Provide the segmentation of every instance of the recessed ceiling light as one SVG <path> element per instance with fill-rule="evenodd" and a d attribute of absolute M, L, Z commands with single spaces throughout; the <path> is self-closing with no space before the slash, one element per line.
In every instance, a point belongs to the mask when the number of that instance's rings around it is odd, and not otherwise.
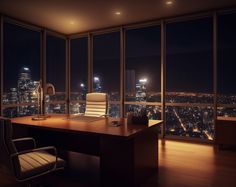
<path fill-rule="evenodd" d="M 166 0 L 166 5 L 172 5 L 173 3 L 173 1 L 169 0 L 167 2 Z"/>
<path fill-rule="evenodd" d="M 68 22 L 71 24 L 69 25 L 74 25 L 76 23 L 73 21 Z"/>
<path fill-rule="evenodd" d="M 120 11 L 116 11 L 115 14 L 116 15 L 121 15 L 121 12 Z"/>

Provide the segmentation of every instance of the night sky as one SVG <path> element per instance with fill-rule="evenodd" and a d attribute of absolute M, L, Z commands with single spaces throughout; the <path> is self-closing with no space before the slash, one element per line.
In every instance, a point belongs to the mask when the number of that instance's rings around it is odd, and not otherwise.
<path fill-rule="evenodd" d="M 82 91 L 80 85 L 82 83 L 86 85 L 88 84 L 87 81 L 87 76 L 88 68 L 87 64 L 88 58 L 88 51 L 87 53 L 88 45 L 88 40 L 85 36 L 84 38 L 74 39 L 71 40 L 71 44 L 70 49 L 71 47 L 70 55 L 70 59 L 71 63 L 70 66 L 71 78 L 70 83 L 71 91 L 74 92 Z"/>
<path fill-rule="evenodd" d="M 18 77 L 19 72 L 22 67 L 28 67 L 31 71 L 32 79 L 38 81 L 40 76 L 39 77 L 40 71 L 40 33 L 36 32 L 17 26 L 11 24 L 5 23 L 4 26 L 4 72 L 3 70 L 4 76 L 4 92 L 8 92 L 11 87 L 17 87 L 17 83 Z"/>
<path fill-rule="evenodd" d="M 47 83 L 53 84 L 56 90 L 56 92 L 65 92 L 66 90 L 66 42 L 64 39 L 53 36 L 47 35 L 46 54 L 46 73 L 47 79 L 46 77 Z"/>
<path fill-rule="evenodd" d="M 166 59 L 166 75 L 167 91 L 196 92 L 213 93 L 213 87 L 212 26 L 212 18 L 203 18 L 201 19 L 182 22 L 170 23 L 166 25 L 166 50 L 167 54 Z M 33 80 L 39 80 L 40 66 L 40 33 L 21 28 L 21 27 L 5 23 L 4 28 L 4 92 L 9 91 L 9 88 L 17 86 L 17 82 L 19 70 L 24 66 L 30 68 Z M 148 90 L 160 92 L 160 26 L 154 26 L 147 28 L 126 31 L 126 69 L 135 69 L 136 81 L 146 75 L 148 79 Z M 219 16 L 218 23 L 218 92 L 226 94 L 236 94 L 236 86 L 234 86 L 236 79 L 235 73 L 236 65 L 236 14 Z M 106 91 L 119 91 L 119 86 L 120 48 L 119 44 L 120 38 L 119 32 L 116 32 L 97 36 L 94 36 L 94 76 L 101 76 L 103 89 Z M 65 91 L 65 40 L 52 36 L 47 36 L 47 82 L 53 83 L 58 91 Z M 71 83 L 72 91 L 76 91 L 80 82 L 87 83 L 87 38 L 71 40 Z"/>
<path fill-rule="evenodd" d="M 167 24 L 166 29 L 166 51 L 167 55 L 166 59 L 167 63 L 166 65 L 167 85 L 167 91 L 196 92 L 207 93 L 213 93 L 213 76 L 212 37 L 212 18 L 205 18 L 198 20 Z"/>

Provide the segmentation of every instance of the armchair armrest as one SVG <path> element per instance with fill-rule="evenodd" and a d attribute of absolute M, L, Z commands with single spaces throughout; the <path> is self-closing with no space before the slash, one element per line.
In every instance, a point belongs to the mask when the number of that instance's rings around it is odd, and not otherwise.
<path fill-rule="evenodd" d="M 34 138 L 30 137 L 26 137 L 24 138 L 20 138 L 11 140 L 15 143 L 14 144 L 18 142 L 32 141 L 33 143 L 33 149 L 37 148 L 36 147 L 36 142 Z M 32 149 L 32 148 L 31 147 L 31 149 Z"/>
<path fill-rule="evenodd" d="M 11 160 L 13 160 L 13 158 L 18 157 L 18 156 L 23 154 L 30 153 L 34 152 L 41 151 L 53 150 L 55 155 L 55 162 L 52 168 L 52 170 L 55 170 L 57 166 L 58 159 L 57 150 L 54 146 L 46 146 L 48 147 L 44 147 L 28 150 L 19 152 L 12 154 L 11 155 Z"/>
<path fill-rule="evenodd" d="M 86 114 L 82 113 L 77 113 L 76 115 L 80 116 L 84 116 Z"/>
<path fill-rule="evenodd" d="M 110 117 L 110 115 L 108 114 L 104 114 L 102 115 L 98 116 L 100 117 Z"/>

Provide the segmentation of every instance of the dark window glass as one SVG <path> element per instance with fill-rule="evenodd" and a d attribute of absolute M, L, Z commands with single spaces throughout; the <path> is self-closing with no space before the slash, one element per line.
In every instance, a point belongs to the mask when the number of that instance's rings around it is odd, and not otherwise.
<path fill-rule="evenodd" d="M 120 99 L 120 33 L 118 32 L 115 32 L 107 34 L 99 35 L 94 36 L 93 43 L 93 91 L 96 92 L 103 92 L 108 93 L 109 97 L 110 104 L 112 104 L 112 101 L 119 101 Z M 114 117 L 118 116 L 117 111 L 118 113 L 117 107 L 110 106 L 109 113 Z"/>
<path fill-rule="evenodd" d="M 118 101 L 119 100 L 120 92 L 120 36 L 119 32 L 114 32 L 116 33 L 112 33 L 94 36 L 94 40 L 93 53 L 93 80 L 94 78 L 93 86 L 93 90 L 96 92 L 105 92 L 109 93 L 110 99 L 110 100 L 114 101 Z"/>
<path fill-rule="evenodd" d="M 213 93 L 213 71 L 212 48 L 212 18 L 205 18 L 201 19 L 192 21 L 182 22 L 167 24 L 166 29 L 166 43 L 167 47 L 166 49 L 167 57 L 166 70 L 167 92 L 179 92 L 202 93 Z"/>
<path fill-rule="evenodd" d="M 70 60 L 71 64 L 70 65 L 70 87 L 71 91 L 70 96 L 71 102 L 70 113 L 83 113 L 84 111 L 84 105 L 80 102 L 78 101 L 84 100 L 86 99 L 86 95 L 88 86 L 88 80 L 87 82 L 88 73 L 87 75 L 88 69 L 88 46 L 87 44 L 88 40 L 85 36 L 85 38 L 72 39 L 70 43 Z"/>
<path fill-rule="evenodd" d="M 218 115 L 227 117 L 230 116 L 236 116 L 236 86 L 234 86 L 236 79 L 235 73 L 236 65 L 236 57 L 235 53 L 236 49 L 236 13 L 232 13 L 234 14 L 230 14 L 222 15 L 218 16 L 218 72 L 218 107 Z M 222 104 L 226 104 L 229 106 L 219 106 Z"/>
<path fill-rule="evenodd" d="M 54 95 L 47 95 L 46 98 L 46 102 L 48 102 L 55 101 L 53 102 L 61 101 L 65 101 L 66 91 L 66 43 L 65 39 L 50 35 L 47 35 L 46 40 L 46 82 L 54 85 L 56 94 Z M 46 105 L 49 107 L 46 107 L 46 112 L 51 113 L 51 112 L 60 113 L 65 113 L 65 109 L 64 104 L 52 104 L 50 105 Z"/>
<path fill-rule="evenodd" d="M 212 18 L 202 18 L 202 19 L 180 22 L 170 23 L 166 25 L 166 54 L 167 52 L 166 61 L 166 103 L 200 103 L 198 107 L 186 107 L 181 104 L 182 108 L 177 105 L 173 106 L 168 106 L 166 109 L 166 134 L 206 139 L 212 140 L 214 132 L 213 123 L 212 107 L 213 101 L 213 68 L 212 45 Z M 203 109 L 199 106 L 203 103 L 210 105 Z"/>
<path fill-rule="evenodd" d="M 4 41 L 3 45 L 4 49 L 4 59 L 3 66 L 4 64 L 3 75 L 3 104 L 8 106 L 4 107 L 4 116 L 11 117 L 30 115 L 37 113 L 37 97 L 34 93 L 39 81 L 40 77 L 40 33 L 23 28 L 19 26 L 8 23 L 4 23 Z M 14 105 L 17 107 L 9 107 L 9 105 Z"/>
<path fill-rule="evenodd" d="M 151 27 L 143 28 L 128 30 L 126 32 L 125 45 L 125 55 L 126 53 L 125 60 L 126 58 L 125 67 L 125 101 L 137 101 L 160 102 L 160 92 L 161 84 L 160 80 L 161 76 L 160 69 L 161 68 L 160 63 L 160 26 L 153 26 Z"/>

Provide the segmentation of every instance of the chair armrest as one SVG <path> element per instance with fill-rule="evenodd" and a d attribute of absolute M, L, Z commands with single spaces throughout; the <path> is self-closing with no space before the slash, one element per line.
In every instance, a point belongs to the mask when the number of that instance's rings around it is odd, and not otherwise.
<path fill-rule="evenodd" d="M 110 117 L 110 115 L 108 114 L 104 114 L 102 115 L 98 116 L 100 117 Z"/>
<path fill-rule="evenodd" d="M 82 113 L 77 113 L 76 115 L 80 116 L 84 116 L 86 114 Z"/>
<path fill-rule="evenodd" d="M 11 140 L 15 143 L 14 144 L 17 142 L 30 141 L 34 142 L 33 143 L 33 149 L 37 148 L 36 147 L 36 142 L 34 138 L 30 137 L 26 137 L 24 138 L 20 138 Z M 32 148 L 31 147 L 31 149 L 32 149 Z"/>
<path fill-rule="evenodd" d="M 12 161 L 14 157 L 18 157 L 20 155 L 33 152 L 42 151 L 52 150 L 54 151 L 55 157 L 56 158 L 55 161 L 54 167 L 52 168 L 53 170 L 56 169 L 58 160 L 57 149 L 53 146 L 46 146 L 48 147 L 44 147 L 28 150 L 19 152 L 12 154 L 11 155 L 11 159 Z"/>

